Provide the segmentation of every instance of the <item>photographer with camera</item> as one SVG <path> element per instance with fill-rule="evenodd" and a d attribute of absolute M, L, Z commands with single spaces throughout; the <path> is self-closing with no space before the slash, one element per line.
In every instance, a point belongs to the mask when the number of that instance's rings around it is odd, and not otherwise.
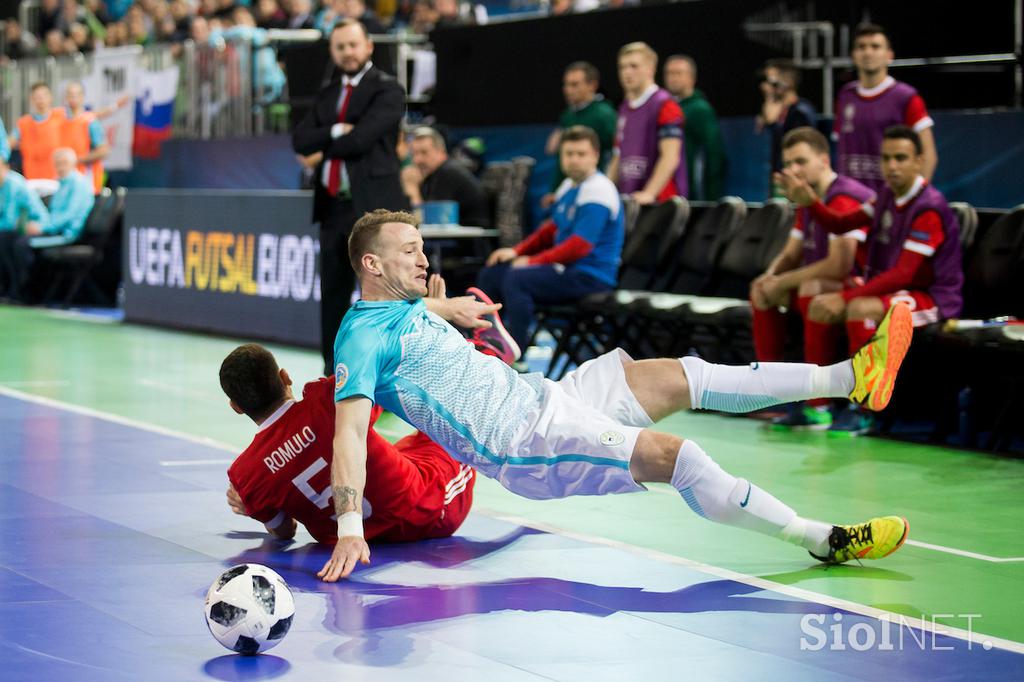
<path fill-rule="evenodd" d="M 771 152 L 770 156 L 771 172 L 769 176 L 769 197 L 781 197 L 783 192 L 771 181 L 771 175 L 782 170 L 782 138 L 791 130 L 805 126 L 816 127 L 818 115 L 812 104 L 807 100 L 799 96 L 798 89 L 801 79 L 799 68 L 790 61 L 782 59 L 769 59 L 763 66 L 759 72 L 761 76 L 760 87 L 763 97 L 762 109 L 756 120 L 757 132 L 768 131 L 771 137 Z"/>

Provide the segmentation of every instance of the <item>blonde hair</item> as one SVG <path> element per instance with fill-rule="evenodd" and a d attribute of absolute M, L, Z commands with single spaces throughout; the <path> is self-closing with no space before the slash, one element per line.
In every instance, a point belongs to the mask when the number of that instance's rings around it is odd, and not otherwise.
<path fill-rule="evenodd" d="M 658 61 L 658 55 L 647 43 L 640 41 L 629 43 L 621 47 L 618 53 L 618 60 L 630 54 L 638 53 L 642 55 L 656 68 Z"/>
<path fill-rule="evenodd" d="M 377 241 L 382 225 L 390 223 L 400 223 L 418 227 L 418 221 L 412 214 L 402 211 L 390 211 L 386 209 L 377 209 L 363 215 L 354 225 L 348 241 L 348 247 L 350 262 L 357 277 L 360 271 L 362 256 L 377 248 Z"/>

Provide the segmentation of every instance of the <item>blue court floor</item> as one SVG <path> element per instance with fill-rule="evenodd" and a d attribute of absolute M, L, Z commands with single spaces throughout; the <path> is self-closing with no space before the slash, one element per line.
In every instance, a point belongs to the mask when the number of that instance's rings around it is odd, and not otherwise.
<path fill-rule="evenodd" d="M 868 614 L 817 601 L 766 581 L 645 550 L 531 528 L 475 510 L 457 536 L 444 540 L 373 548 L 373 565 L 348 582 L 327 585 L 313 577 L 329 551 L 312 543 L 271 541 L 225 507 L 225 467 L 233 453 L 169 432 L 0 393 L 0 647 L 4 680 L 264 680 L 268 679 L 407 680 L 512 680 L 845 679 L 1022 679 L 1024 654 L 923 630 L 912 620 L 886 624 Z M 269 564 L 290 583 L 296 598 L 296 620 L 285 641 L 268 654 L 248 659 L 227 652 L 207 633 L 203 613 L 204 591 L 224 568 L 240 562 Z"/>

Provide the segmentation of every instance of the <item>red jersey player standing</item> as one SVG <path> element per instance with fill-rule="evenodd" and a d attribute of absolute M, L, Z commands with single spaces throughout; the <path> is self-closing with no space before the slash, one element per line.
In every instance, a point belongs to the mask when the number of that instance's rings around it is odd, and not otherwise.
<path fill-rule="evenodd" d="M 290 540 L 299 521 L 319 543 L 334 544 L 338 530 L 331 503 L 330 466 L 335 423 L 333 378 L 322 378 L 304 385 L 302 400 L 295 401 L 288 372 L 278 367 L 272 353 L 257 344 L 246 344 L 234 350 L 221 364 L 220 381 L 234 411 L 248 416 L 259 426 L 253 442 L 230 466 L 228 500 L 234 510 L 264 523 L 271 535 Z M 469 513 L 476 471 L 452 459 L 442 448 L 418 431 L 392 445 L 372 428 L 380 409 L 373 411 L 367 439 L 367 480 L 363 513 L 366 539 L 384 541 L 407 541 L 451 536 Z"/>
<path fill-rule="evenodd" d="M 907 125 L 920 135 L 923 160 L 921 174 L 926 180 L 931 180 L 938 161 L 933 129 L 934 123 L 928 113 L 923 99 L 912 86 L 894 79 L 888 74 L 888 66 L 894 57 L 889 39 L 883 28 L 873 24 L 861 24 L 855 33 L 852 57 L 859 79 L 841 88 L 836 100 L 833 136 L 837 143 L 837 171 L 860 182 L 875 191 L 880 193 L 885 184 L 879 156 L 884 131 L 894 125 Z"/>
<path fill-rule="evenodd" d="M 958 222 L 943 195 L 922 176 L 925 161 L 920 136 L 909 127 L 900 125 L 885 130 L 881 150 L 881 161 L 886 183 L 875 202 L 844 213 L 838 213 L 822 203 L 808 183 L 787 170 L 777 178 L 795 203 L 808 207 L 813 218 L 832 233 L 844 233 L 858 227 L 869 226 L 863 281 L 839 292 L 821 294 L 812 298 L 808 311 L 809 319 L 825 324 L 845 323 L 851 349 L 858 349 L 869 340 L 877 325 L 891 305 L 902 301 L 910 306 L 914 327 L 954 317 L 961 311 L 963 274 Z M 831 431 L 854 434 L 866 432 L 870 426 L 869 418 L 852 405 L 832 425 Z"/>

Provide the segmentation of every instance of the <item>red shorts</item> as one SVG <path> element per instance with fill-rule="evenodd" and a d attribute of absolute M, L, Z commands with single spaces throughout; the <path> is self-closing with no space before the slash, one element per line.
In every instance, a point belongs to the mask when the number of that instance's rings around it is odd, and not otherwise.
<path fill-rule="evenodd" d="M 417 432 L 392 444 L 381 438 L 372 440 L 367 455 L 367 480 L 364 495 L 372 510 L 370 516 L 364 519 L 364 533 L 368 540 L 399 542 L 451 536 L 468 516 L 472 501 L 472 493 L 476 475 L 475 470 L 454 460 L 440 446 L 421 433 Z"/>
<path fill-rule="evenodd" d="M 905 303 L 910 307 L 913 327 L 919 327 L 940 321 L 939 311 L 933 299 L 927 292 L 902 290 L 894 293 L 884 295 L 880 297 L 886 310 L 894 304 L 901 302 Z"/>

